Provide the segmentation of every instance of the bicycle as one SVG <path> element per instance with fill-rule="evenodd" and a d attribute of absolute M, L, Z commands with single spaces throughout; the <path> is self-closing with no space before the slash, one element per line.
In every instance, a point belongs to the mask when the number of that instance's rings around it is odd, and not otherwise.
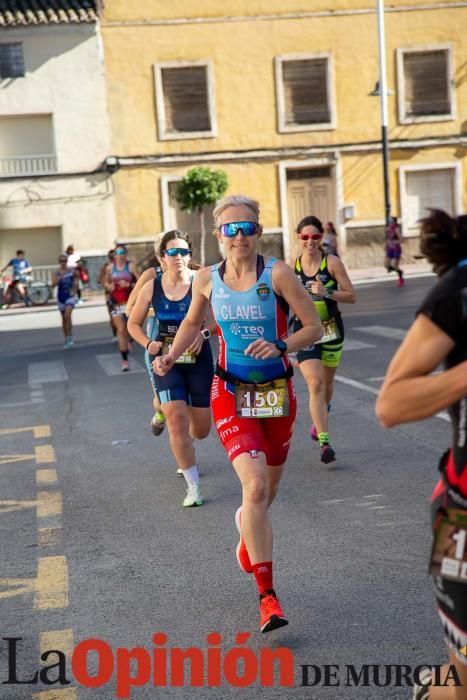
<path fill-rule="evenodd" d="M 52 297 L 52 289 L 48 283 L 44 282 L 32 282 L 32 277 L 26 277 L 19 280 L 3 275 L 0 279 L 0 308 L 5 309 L 14 303 L 24 302 L 26 306 L 34 306 L 47 304 Z M 25 289 L 25 297 L 23 298 L 16 289 L 17 281 L 21 281 Z"/>

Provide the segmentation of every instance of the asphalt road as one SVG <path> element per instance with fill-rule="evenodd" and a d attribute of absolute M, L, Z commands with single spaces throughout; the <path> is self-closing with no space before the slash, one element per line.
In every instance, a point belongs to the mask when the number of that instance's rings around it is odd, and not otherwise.
<path fill-rule="evenodd" d="M 297 372 L 299 414 L 288 465 L 272 514 L 275 537 L 275 584 L 291 624 L 267 636 L 259 633 L 257 595 L 253 581 L 239 570 L 235 557 L 237 538 L 233 517 L 240 500 L 240 486 L 213 432 L 197 449 L 206 505 L 197 509 L 183 509 L 184 481 L 177 477 L 165 434 L 155 439 L 150 432 L 151 392 L 140 351 L 132 357 L 133 372 L 120 374 L 118 360 L 102 310 L 77 310 L 76 348 L 64 352 L 55 311 L 1 317 L 0 404 L 0 522 L 1 536 L 0 607 L 1 611 L 0 684 L 8 679 L 7 637 L 18 637 L 18 679 L 29 680 L 37 669 L 57 662 L 57 654 L 40 663 L 40 652 L 57 648 L 69 654 L 80 641 L 95 637 L 113 649 L 143 647 L 152 655 L 154 632 L 164 632 L 168 639 L 158 649 L 197 647 L 205 662 L 215 645 L 206 635 L 219 632 L 223 657 L 238 645 L 237 634 L 248 631 L 246 646 L 258 660 L 262 649 L 289 648 L 294 659 L 294 686 L 261 688 L 259 681 L 247 688 L 234 688 L 225 679 L 220 687 L 189 687 L 188 671 L 184 687 L 154 688 L 151 683 L 132 690 L 132 698 L 270 698 L 362 700 L 409 697 L 409 688 L 346 686 L 347 664 L 442 664 L 445 653 L 427 569 L 430 541 L 428 498 L 435 483 L 438 457 L 450 439 L 450 426 L 443 416 L 389 431 L 380 428 L 374 414 L 375 394 L 390 360 L 414 316 L 416 307 L 434 279 L 412 280 L 401 290 L 393 282 L 358 287 L 358 304 L 344 310 L 347 342 L 333 401 L 330 433 L 339 459 L 333 466 L 321 465 L 317 446 L 308 439 L 309 420 L 304 382 Z M 68 686 L 25 685 L 0 685 L 0 698 L 52 700 L 116 698 L 115 668 L 107 685 L 90 690 L 78 685 L 67 662 Z M 302 664 L 321 666 L 323 677 L 318 686 L 302 687 Z M 341 686 L 324 686 L 324 664 L 340 666 L 334 670 Z M 96 654 L 89 654 L 89 670 L 96 669 Z"/>

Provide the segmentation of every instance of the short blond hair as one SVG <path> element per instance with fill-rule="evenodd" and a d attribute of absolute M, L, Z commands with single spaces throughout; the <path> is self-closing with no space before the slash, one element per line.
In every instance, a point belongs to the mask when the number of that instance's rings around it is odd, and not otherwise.
<path fill-rule="evenodd" d="M 214 209 L 213 213 L 214 223 L 217 228 L 219 218 L 226 209 L 232 206 L 244 206 L 250 209 L 254 213 L 257 223 L 259 222 L 260 208 L 259 202 L 244 195 L 230 195 L 220 200 Z"/>

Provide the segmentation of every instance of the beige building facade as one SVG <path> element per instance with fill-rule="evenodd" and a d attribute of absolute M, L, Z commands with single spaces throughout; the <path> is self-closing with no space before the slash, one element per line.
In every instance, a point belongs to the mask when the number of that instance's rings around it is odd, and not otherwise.
<path fill-rule="evenodd" d="M 200 165 L 223 169 L 229 177 L 229 193 L 246 193 L 260 200 L 267 248 L 287 258 L 294 254 L 294 230 L 301 216 L 311 213 L 337 224 L 342 252 L 352 266 L 381 265 L 384 222 L 384 199 L 379 98 L 370 95 L 379 76 L 376 9 L 373 0 L 317 0 L 312 3 L 305 0 L 230 0 L 224 4 L 208 0 L 163 2 L 107 0 L 102 24 L 113 151 L 121 170 L 114 176 L 119 230 L 126 240 L 152 240 L 159 231 L 183 225 L 197 235 L 197 222 L 180 211 L 174 196 L 177 181 L 192 167 Z M 464 29 L 467 25 L 467 2 L 414 0 L 394 0 L 386 9 L 386 57 L 389 89 L 390 188 L 393 214 L 401 219 L 407 261 L 417 249 L 418 221 L 428 206 L 437 206 L 457 215 L 466 209 L 467 103 L 467 46 Z"/>

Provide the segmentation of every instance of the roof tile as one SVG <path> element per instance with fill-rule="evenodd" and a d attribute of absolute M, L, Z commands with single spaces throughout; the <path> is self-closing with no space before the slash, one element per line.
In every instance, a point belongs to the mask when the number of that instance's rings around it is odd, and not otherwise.
<path fill-rule="evenodd" d="M 0 29 L 35 25 L 82 23 L 95 23 L 98 19 L 100 0 L 0 0 Z"/>

